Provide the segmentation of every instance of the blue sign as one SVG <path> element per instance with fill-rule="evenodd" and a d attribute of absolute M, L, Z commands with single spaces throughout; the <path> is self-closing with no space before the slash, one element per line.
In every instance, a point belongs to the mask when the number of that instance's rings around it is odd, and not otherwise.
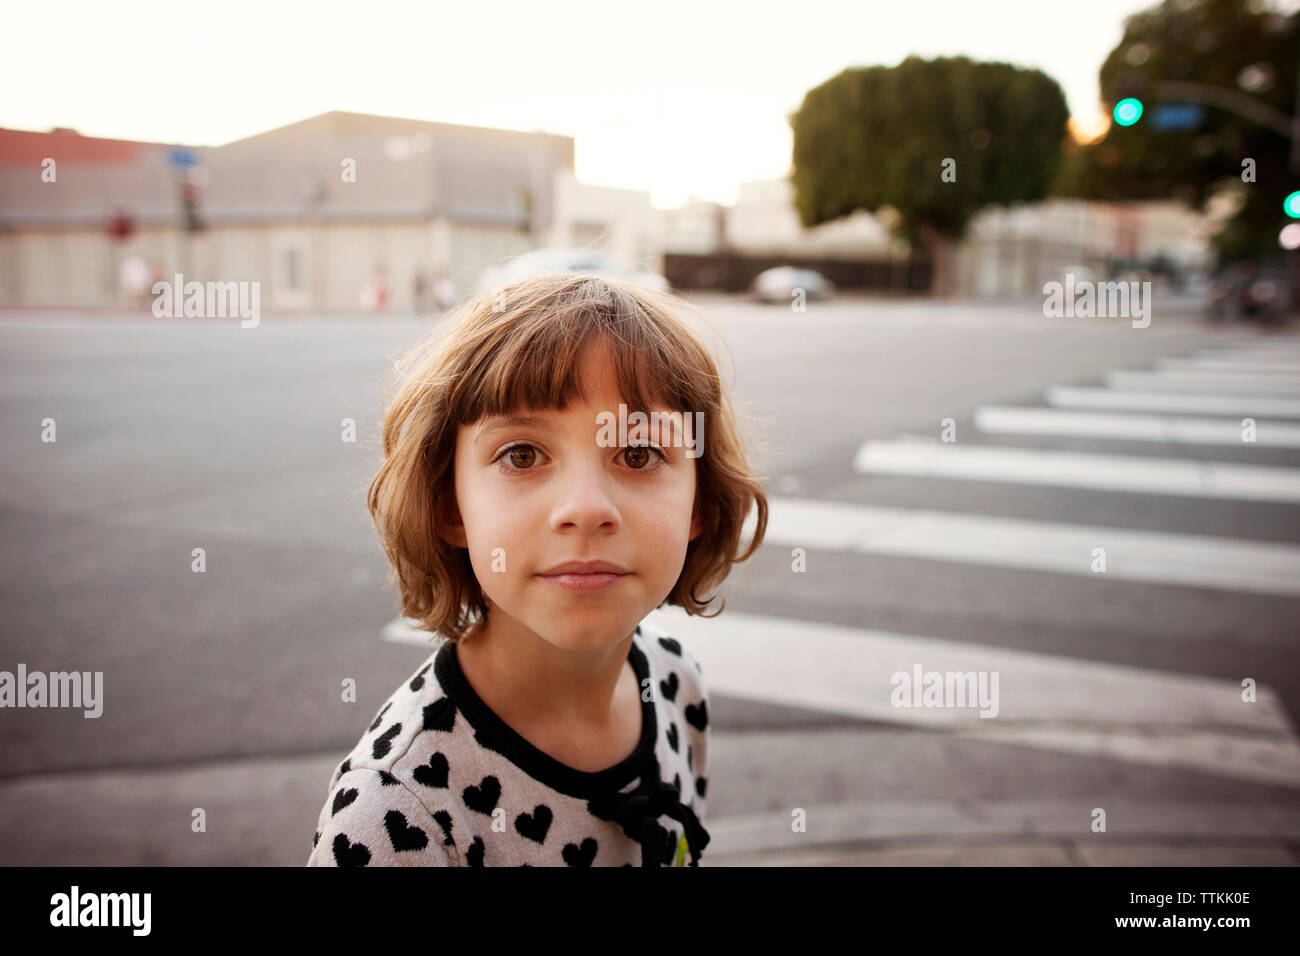
<path fill-rule="evenodd" d="M 198 165 L 199 159 L 197 153 L 186 149 L 171 149 L 168 154 L 168 159 L 171 165 L 181 168 L 185 168 Z"/>
<path fill-rule="evenodd" d="M 1152 127 L 1159 131 L 1177 131 L 1194 129 L 1201 125 L 1205 115 L 1205 109 L 1198 103 L 1170 103 L 1159 105 L 1153 108 L 1150 119 Z"/>

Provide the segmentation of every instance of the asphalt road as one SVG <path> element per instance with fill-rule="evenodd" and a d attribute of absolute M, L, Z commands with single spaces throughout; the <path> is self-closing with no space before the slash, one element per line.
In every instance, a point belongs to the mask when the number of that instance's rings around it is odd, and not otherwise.
<path fill-rule="evenodd" d="M 0 711 L 0 781 L 92 770 L 167 771 L 231 760 L 345 754 L 391 691 L 429 651 L 380 636 L 397 611 L 364 497 L 377 463 L 382 386 L 392 359 L 437 321 L 407 317 L 266 318 L 253 330 L 233 320 L 165 320 L 7 311 L 0 328 L 0 669 L 103 671 L 103 716 L 91 720 L 74 711 L 17 709 Z M 1026 722 L 1057 737 L 961 740 L 879 707 L 772 694 L 760 674 L 719 672 L 711 710 L 715 733 L 791 735 L 790 763 L 778 772 L 740 746 L 729 751 L 733 780 L 719 779 L 710 815 L 774 814 L 804 803 L 1079 794 L 1081 799 L 1198 798 L 1248 807 L 1295 807 L 1297 748 L 1283 725 L 1300 726 L 1300 597 L 1284 583 L 1259 589 L 1194 583 L 1220 573 L 1200 555 L 1191 582 L 1111 578 L 989 560 L 928 557 L 889 548 L 846 550 L 809 537 L 809 573 L 791 574 L 791 541 L 773 542 L 735 570 L 723 594 L 734 617 L 837 626 L 845 637 L 880 633 L 965 646 L 1012 670 L 1048 659 L 1089 690 L 1096 723 L 1136 694 L 1183 701 L 1176 678 L 1202 678 L 1176 716 L 1181 727 L 1220 733 L 1215 694 L 1253 676 L 1279 712 L 1212 746 L 1233 748 L 1243 735 L 1267 738 L 1269 771 L 1252 772 L 1250 753 L 1194 752 L 1164 761 L 1160 738 L 1125 753 L 1081 735 L 1078 712 L 1031 700 Z M 1038 302 L 989 306 L 853 300 L 810 305 L 805 313 L 710 295 L 694 300 L 724 345 L 724 373 L 770 451 L 757 461 L 772 498 L 1152 533 L 1157 547 L 1187 534 L 1280 546 L 1283 570 L 1300 540 L 1300 502 L 1291 496 L 1300 447 L 981 432 L 974 417 L 985 406 L 1046 407 L 1045 388 L 1102 386 L 1113 370 L 1153 370 L 1159 360 L 1253 345 L 1254 329 L 1213 330 L 1170 306 L 1142 330 L 1121 319 L 1044 319 Z M 1075 484 L 854 469 L 863 443 L 933 445 L 947 418 L 961 447 L 1267 466 L 1282 475 L 1280 493 L 1175 494 L 1111 487 L 1105 460 L 1087 465 L 1106 477 Z M 1138 683 L 1120 689 L 1097 664 L 1129 667 Z M 1286 363 L 1295 337 L 1259 338 Z M 358 703 L 340 703 L 340 680 L 357 679 Z M 192 549 L 206 549 L 207 573 L 191 572 Z M 358 442 L 339 440 L 344 418 L 356 419 Z M 42 442 L 44 420 L 56 421 L 57 442 Z"/>

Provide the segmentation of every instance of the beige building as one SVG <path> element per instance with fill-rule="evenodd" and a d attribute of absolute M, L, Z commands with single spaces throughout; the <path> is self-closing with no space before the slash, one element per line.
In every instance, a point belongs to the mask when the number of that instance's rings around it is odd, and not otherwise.
<path fill-rule="evenodd" d="M 888 232 L 875 217 L 864 211 L 810 228 L 802 227 L 794 206 L 793 186 L 788 179 L 745 182 L 740 185 L 736 202 L 728 211 L 726 218 L 726 236 L 731 247 L 738 252 L 757 254 L 780 253 L 811 257 L 821 256 L 854 259 L 888 257 L 890 245 Z"/>
<path fill-rule="evenodd" d="M 555 211 L 546 242 L 551 247 L 598 249 L 628 271 L 662 272 L 665 229 L 664 220 L 660 212 L 651 205 L 649 192 L 579 183 L 569 169 L 556 171 L 554 185 Z"/>
<path fill-rule="evenodd" d="M 87 138 L 66 130 L 41 133 L 0 129 L 0 305 L 125 305 L 122 263 L 143 256 L 159 279 L 260 282 L 264 309 L 361 311 L 379 274 L 387 281 L 389 310 L 415 311 L 417 275 L 430 287 L 445 272 L 458 298 L 470 292 L 479 273 L 500 260 L 563 239 L 600 245 L 622 260 L 658 262 L 660 228 L 646 193 L 586 186 L 573 178 L 574 139 L 542 132 L 518 132 L 340 112 L 333 112 L 218 147 L 182 147 Z M 181 180 L 192 181 L 203 229 L 193 233 L 182 228 Z M 124 241 L 109 236 L 109 222 L 118 210 L 129 216 L 134 229 Z"/>

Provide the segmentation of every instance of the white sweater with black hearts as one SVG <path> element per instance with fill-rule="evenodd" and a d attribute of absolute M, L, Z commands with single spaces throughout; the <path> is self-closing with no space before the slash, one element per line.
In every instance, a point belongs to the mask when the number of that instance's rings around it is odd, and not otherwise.
<path fill-rule="evenodd" d="M 453 642 L 445 642 L 389 697 L 355 748 L 332 774 L 307 866 L 621 866 L 696 865 L 709 839 L 703 825 L 708 769 L 708 701 L 699 665 L 678 640 L 643 622 L 637 629 L 628 655 L 642 689 L 642 733 L 635 752 L 617 765 L 596 773 L 577 771 L 542 752 L 502 721 L 478 696 L 461 671 Z"/>

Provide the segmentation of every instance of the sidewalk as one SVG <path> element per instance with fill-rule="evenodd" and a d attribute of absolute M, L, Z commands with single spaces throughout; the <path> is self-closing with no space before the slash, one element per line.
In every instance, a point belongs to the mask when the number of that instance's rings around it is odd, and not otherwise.
<path fill-rule="evenodd" d="M 793 832 L 788 812 L 727 813 L 730 795 L 752 797 L 762 789 L 760 768 L 748 767 L 756 751 L 776 756 L 802 750 L 811 759 L 843 757 L 833 747 L 809 753 L 810 732 L 715 733 L 711 768 L 716 785 L 704 820 L 712 838 L 702 865 L 723 866 L 987 866 L 1044 865 L 1291 866 L 1300 864 L 1300 806 L 1212 800 L 1168 800 L 1160 797 L 1106 798 L 1110 833 L 1090 833 L 1087 823 L 1090 799 L 1057 796 L 1034 799 L 869 800 L 853 803 L 819 803 L 806 806 L 807 832 Z M 100 866 L 111 865 L 304 866 L 327 783 L 341 752 L 322 755 L 244 759 L 173 768 L 55 773 L 0 782 L 0 841 L 5 865 Z M 812 777 L 793 774 L 809 796 L 824 788 Z M 875 768 L 829 766 L 826 773 L 832 777 Z M 205 812 L 206 833 L 191 830 L 196 808 Z M 846 792 L 864 794 L 849 780 Z"/>

